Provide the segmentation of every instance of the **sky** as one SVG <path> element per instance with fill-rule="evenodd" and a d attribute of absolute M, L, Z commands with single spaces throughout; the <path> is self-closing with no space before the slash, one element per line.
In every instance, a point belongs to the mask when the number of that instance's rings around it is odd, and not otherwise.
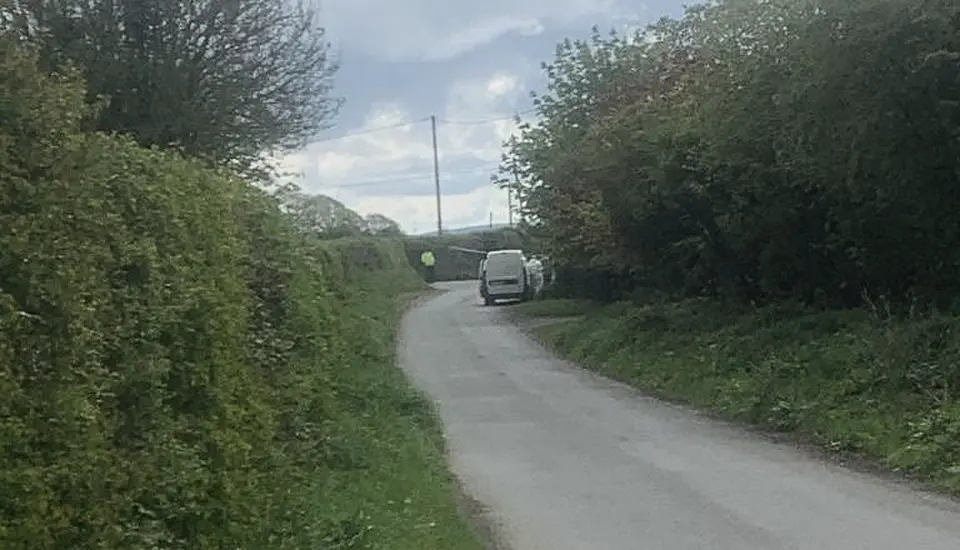
<path fill-rule="evenodd" d="M 545 82 L 540 62 L 551 61 L 557 44 L 565 38 L 589 38 L 592 26 L 623 31 L 642 27 L 664 16 L 682 14 L 681 0 L 492 0 L 474 3 L 455 0 L 319 0 L 319 16 L 340 62 L 334 93 L 346 101 L 331 126 L 303 149 L 284 157 L 281 163 L 305 192 L 329 195 L 362 214 L 381 213 L 397 221 L 406 233 L 436 231 L 437 219 L 430 115 L 436 116 L 443 227 L 448 229 L 487 224 L 492 213 L 494 224 L 508 221 L 507 194 L 489 182 L 501 157 L 502 143 L 516 128 L 512 117 L 519 112 L 524 120 L 532 117 L 530 91 L 544 90 Z"/>

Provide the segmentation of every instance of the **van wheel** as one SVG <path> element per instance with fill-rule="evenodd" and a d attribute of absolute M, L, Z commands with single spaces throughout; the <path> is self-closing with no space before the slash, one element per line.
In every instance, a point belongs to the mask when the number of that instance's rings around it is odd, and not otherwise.
<path fill-rule="evenodd" d="M 488 296 L 487 296 L 485 297 L 484 298 L 484 305 L 487 306 L 491 306 L 495 305 L 495 301 L 492 297 Z"/>

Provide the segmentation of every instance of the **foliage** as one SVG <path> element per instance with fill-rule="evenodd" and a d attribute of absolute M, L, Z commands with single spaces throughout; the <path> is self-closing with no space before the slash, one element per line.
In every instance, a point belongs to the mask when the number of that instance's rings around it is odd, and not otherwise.
<path fill-rule="evenodd" d="M 617 303 L 588 310 L 585 320 L 551 324 L 535 330 L 556 349 L 606 374 L 653 392 L 718 411 L 726 416 L 800 434 L 831 449 L 857 452 L 960 492 L 960 450 L 956 443 L 960 418 L 956 297 L 960 292 L 960 5 L 953 0 L 719 0 L 687 8 L 680 19 L 664 19 L 634 37 L 592 35 L 592 39 L 560 43 L 555 60 L 543 66 L 549 84 L 534 100 L 540 119 L 507 143 L 498 185 L 513 187 L 525 220 L 541 238 L 558 268 L 558 289 L 565 295 Z M 577 301 L 523 305 L 536 313 L 582 308 Z"/>
<path fill-rule="evenodd" d="M 402 232 L 398 223 L 384 215 L 375 213 L 364 216 L 350 209 L 342 203 L 325 195 L 311 195 L 292 190 L 280 193 L 281 203 L 284 211 L 301 232 L 323 238 L 357 237 L 363 235 L 390 236 L 401 236 Z"/>
<path fill-rule="evenodd" d="M 74 72 L 47 76 L 37 69 L 37 54 L 0 35 L 0 393 L 0 547 L 8 550 L 159 548 L 169 549 L 477 548 L 471 534 L 458 517 L 436 427 L 425 403 L 413 394 L 391 362 L 396 293 L 420 288 L 398 241 L 376 240 L 322 241 L 299 234 L 272 197 L 237 179 L 172 153 L 139 147 L 132 139 L 83 132 L 86 90 Z M 437 528 L 417 527 L 427 517 Z"/>
<path fill-rule="evenodd" d="M 550 254 L 564 269 L 570 293 L 584 295 L 600 287 L 599 297 L 610 300 L 643 286 L 682 296 L 713 296 L 760 303 L 794 299 L 830 306 L 852 306 L 883 296 L 892 302 L 948 305 L 960 288 L 960 174 L 956 163 L 960 150 L 960 6 L 949 0 L 765 1 L 723 0 L 689 8 L 679 20 L 664 19 L 633 39 L 595 34 L 591 40 L 562 42 L 552 63 L 544 65 L 549 86 L 534 100 L 541 119 L 508 144 L 500 184 L 514 186 L 524 218 L 546 236 Z M 513 172 L 520 174 L 520 184 L 511 184 Z"/>
<path fill-rule="evenodd" d="M 11 10 L 20 34 L 41 45 L 41 59 L 45 66 L 56 71 L 69 62 L 81 69 L 88 83 L 88 100 L 102 106 L 93 116 L 97 130 L 130 134 L 142 146 L 178 147 L 191 156 L 201 156 L 250 174 L 260 174 L 265 167 L 260 158 L 266 152 L 296 148 L 325 126 L 340 104 L 331 95 L 332 79 L 336 66 L 315 13 L 304 2 L 283 0 L 195 0 L 188 2 L 145 2 L 141 0 L 12 0 Z"/>
<path fill-rule="evenodd" d="M 688 301 L 641 305 L 625 302 L 601 308 L 581 307 L 586 316 L 581 320 L 544 325 L 534 330 L 550 347 L 598 372 L 666 398 L 680 400 L 715 412 L 724 417 L 798 435 L 832 452 L 859 455 L 898 471 L 927 481 L 960 496 L 960 399 L 954 389 L 960 381 L 960 321 L 954 317 L 936 316 L 920 320 L 880 320 L 863 310 L 811 311 L 785 305 L 736 312 L 711 302 Z M 569 315 L 569 302 L 561 308 Z"/>
<path fill-rule="evenodd" d="M 361 233 L 364 223 L 363 217 L 359 214 L 348 208 L 342 203 L 324 195 L 311 195 L 296 191 L 283 194 L 282 202 L 284 210 L 301 232 L 324 237 L 334 237 L 353 236 Z"/>
<path fill-rule="evenodd" d="M 364 216 L 364 224 L 365 232 L 369 234 L 383 236 L 391 236 L 395 237 L 403 235 L 403 233 L 398 222 L 382 214 L 376 213 L 372 213 Z"/>
<path fill-rule="evenodd" d="M 380 548 L 394 550 L 419 550 L 430 548 L 457 550 L 482 550 L 476 537 L 467 527 L 453 499 L 455 482 L 447 468 L 447 459 L 439 423 L 428 402 L 412 388 L 394 362 L 394 340 L 400 311 L 396 298 L 397 290 L 417 290 L 423 284 L 406 262 L 398 242 L 367 239 L 342 243 L 341 250 L 376 249 L 385 255 L 384 263 L 392 266 L 380 272 L 357 271 L 343 301 L 343 330 L 351 335 L 346 362 L 336 385 L 339 400 L 343 405 L 332 442 L 338 468 L 332 470 L 323 488 L 323 497 L 315 501 L 318 511 L 341 530 L 328 533 L 340 533 L 340 540 L 323 548 Z M 415 294 L 405 294 L 401 301 L 408 301 Z M 345 541 L 357 537 L 352 546 Z"/>

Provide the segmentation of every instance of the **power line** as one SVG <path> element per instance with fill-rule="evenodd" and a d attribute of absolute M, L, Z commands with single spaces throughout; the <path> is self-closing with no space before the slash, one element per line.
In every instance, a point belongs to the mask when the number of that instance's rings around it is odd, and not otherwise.
<path fill-rule="evenodd" d="M 338 140 L 365 134 L 395 129 L 429 121 L 431 117 L 425 117 L 425 118 L 413 120 L 361 130 L 341 135 L 312 141 L 311 143 L 319 143 Z"/>
<path fill-rule="evenodd" d="M 392 124 L 369 128 L 336 136 L 313 140 L 311 143 L 321 143 L 339 140 L 361 135 L 401 128 L 430 121 L 432 117 L 422 117 L 424 118 L 415 119 Z M 534 112 L 536 110 L 531 108 L 506 116 L 486 119 L 470 120 L 460 120 L 436 119 L 438 123 L 460 125 L 478 125 L 509 120 L 512 120 L 518 116 Z"/>
<path fill-rule="evenodd" d="M 328 142 L 370 133 L 400 128 L 427 121 L 431 123 L 432 146 L 433 152 L 433 174 L 436 196 L 437 222 L 437 234 L 441 236 L 443 229 L 441 210 L 441 194 L 437 129 L 437 122 L 455 125 L 479 125 L 509 120 L 516 121 L 521 115 L 533 112 L 537 109 L 526 109 L 507 116 L 481 120 L 465 121 L 441 120 L 434 115 L 420 119 L 408 121 L 356 131 L 342 135 L 318 140 L 313 143 Z M 382 185 L 386 183 L 397 183 L 405 181 L 424 181 L 428 176 L 413 176 L 397 178 L 385 178 L 323 187 L 323 189 L 346 189 Z M 453 175 L 471 173 L 477 173 L 483 171 L 491 172 L 499 168 L 499 164 L 489 167 L 479 167 L 467 170 L 449 172 Z M 508 208 L 512 224 L 512 203 Z M 508 195 L 508 202 L 512 199 L 512 195 Z"/>
<path fill-rule="evenodd" d="M 366 180 L 337 185 L 325 185 L 320 189 L 345 189 L 381 185 L 387 183 L 395 183 L 413 181 L 423 181 L 433 179 L 434 175 L 433 173 L 400 177 L 394 177 Z M 492 172 L 498 168 L 500 164 L 494 164 L 487 166 L 481 166 L 465 169 L 444 172 L 444 175 L 463 175 L 486 172 Z"/>
<path fill-rule="evenodd" d="M 509 120 L 512 120 L 521 115 L 529 114 L 535 111 L 537 109 L 532 108 L 516 112 L 512 115 L 495 118 L 474 120 L 470 121 L 461 121 L 442 119 L 438 119 L 438 122 L 447 124 L 464 125 L 476 125 Z"/>

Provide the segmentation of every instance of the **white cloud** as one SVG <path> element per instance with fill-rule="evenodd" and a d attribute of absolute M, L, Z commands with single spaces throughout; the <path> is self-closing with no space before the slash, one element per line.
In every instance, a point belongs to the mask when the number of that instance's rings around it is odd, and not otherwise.
<path fill-rule="evenodd" d="M 518 88 L 518 79 L 514 76 L 503 74 L 498 74 L 488 81 L 486 86 L 488 98 L 491 100 L 502 97 Z"/>
<path fill-rule="evenodd" d="M 492 210 L 500 222 L 506 219 L 506 195 L 488 182 L 500 159 L 502 142 L 517 128 L 510 115 L 530 107 L 526 86 L 538 65 L 527 58 L 548 55 L 558 30 L 584 36 L 594 22 L 623 29 L 639 23 L 644 0 L 491 0 L 477 4 L 444 0 L 319 0 L 320 18 L 334 43 L 355 63 L 365 65 L 343 89 L 352 102 L 355 90 L 362 85 L 365 98 L 387 97 L 394 101 L 361 106 L 367 113 L 362 123 L 343 129 L 347 137 L 317 142 L 283 159 L 284 167 L 304 174 L 298 183 L 308 192 L 328 194 L 362 213 L 380 212 L 397 220 L 406 231 L 428 231 L 435 228 L 433 154 L 429 121 L 400 124 L 424 116 L 424 111 L 411 112 L 405 105 L 418 104 L 433 110 L 438 100 L 432 92 L 422 97 L 395 97 L 399 94 L 444 86 L 443 71 L 477 71 L 482 66 L 502 69 L 450 82 L 439 112 L 438 138 L 445 227 L 485 224 Z M 499 50 L 489 48 L 476 56 L 469 67 L 449 59 L 491 43 L 508 34 L 535 37 L 522 42 L 528 51 L 517 51 L 510 40 Z M 421 86 L 401 86 L 391 95 L 394 78 L 407 78 L 424 80 Z"/>
<path fill-rule="evenodd" d="M 346 137 L 313 143 L 303 150 L 283 158 L 284 169 L 302 174 L 299 184 L 306 192 L 326 194 L 363 213 L 379 212 L 397 220 L 406 231 L 429 230 L 436 224 L 432 142 L 429 122 L 423 120 L 406 124 L 414 115 L 395 104 L 380 104 L 372 107 L 361 126 L 347 132 Z M 525 90 L 519 77 L 503 72 L 497 72 L 483 77 L 457 82 L 450 88 L 444 112 L 438 123 L 438 147 L 445 228 L 487 223 L 490 210 L 503 212 L 497 219 L 506 217 L 506 195 L 488 182 L 500 159 L 503 141 L 516 130 L 516 123 L 510 119 L 517 110 L 513 100 Z"/>
<path fill-rule="evenodd" d="M 424 57 L 429 60 L 448 59 L 493 41 L 500 36 L 514 32 L 526 36 L 539 34 L 544 31 L 544 27 L 540 20 L 535 18 L 527 18 L 495 17 L 467 27 L 457 32 L 443 37 L 440 47 L 436 47 L 424 53 Z"/>
<path fill-rule="evenodd" d="M 643 3 L 639 0 L 491 0 L 473 3 L 437 0 L 320 0 L 321 18 L 334 40 L 346 48 L 387 60 L 418 60 L 451 58 L 492 41 L 508 33 L 527 35 L 539 34 L 548 26 L 582 25 L 584 20 L 595 20 L 621 16 L 624 12 L 636 12 Z"/>

